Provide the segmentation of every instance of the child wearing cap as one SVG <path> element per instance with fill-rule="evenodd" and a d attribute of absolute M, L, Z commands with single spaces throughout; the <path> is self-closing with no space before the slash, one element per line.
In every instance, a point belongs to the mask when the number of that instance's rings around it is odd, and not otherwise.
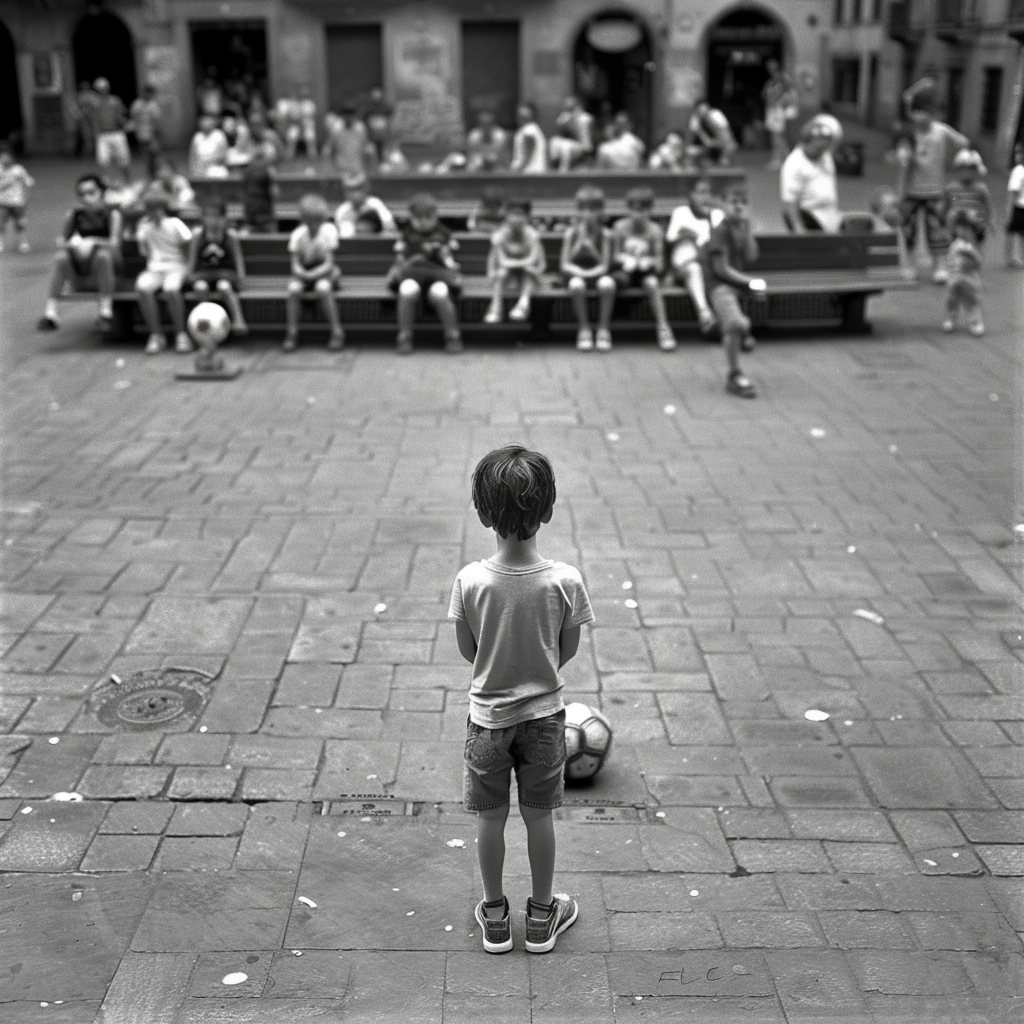
<path fill-rule="evenodd" d="M 950 216 L 957 211 L 966 209 L 977 228 L 977 245 L 984 242 L 987 229 L 993 225 L 992 204 L 990 193 L 984 179 L 987 171 L 981 156 L 975 149 L 960 150 L 952 162 L 952 179 L 946 185 L 944 196 L 944 215 L 948 225 Z"/>
<path fill-rule="evenodd" d="M 742 311 L 739 300 L 739 291 L 762 293 L 767 285 L 762 279 L 752 278 L 742 272 L 742 268 L 757 258 L 758 248 L 751 232 L 748 195 L 745 186 L 733 185 L 726 194 L 725 218 L 712 230 L 708 244 L 699 252 L 711 303 L 720 328 L 728 363 L 727 392 L 745 398 L 755 398 L 756 389 L 740 368 L 739 350 L 751 351 L 754 345 L 750 321 Z"/>
<path fill-rule="evenodd" d="M 605 197 L 601 189 L 587 185 L 578 190 L 575 197 L 576 216 L 565 232 L 561 251 L 560 268 L 563 280 L 569 292 L 578 325 L 576 348 L 581 351 L 610 351 L 612 347 L 610 324 L 617 284 L 611 274 L 611 234 L 603 224 Z M 598 296 L 598 325 L 596 336 L 590 325 L 588 306 L 588 293 L 595 288 Z"/>
<path fill-rule="evenodd" d="M 288 251 L 291 255 L 291 277 L 287 292 L 287 328 L 282 347 L 286 352 L 297 348 L 300 306 L 303 294 L 311 289 L 319 299 L 330 327 L 328 349 L 339 350 L 343 347 L 345 338 L 341 324 L 334 291 L 340 280 L 341 272 L 334 259 L 339 242 L 337 227 L 330 221 L 328 204 L 323 197 L 315 194 L 306 194 L 299 202 L 300 223 L 291 233 L 288 244 Z"/>
<path fill-rule="evenodd" d="M 541 283 L 541 277 L 546 267 L 546 258 L 540 234 L 529 222 L 532 206 L 528 199 L 512 198 L 505 205 L 505 221 L 492 236 L 488 264 L 488 276 L 492 285 L 492 301 L 483 321 L 487 323 L 501 322 L 503 310 L 503 294 L 506 283 L 519 290 L 519 298 L 509 315 L 511 321 L 524 321 L 529 318 L 532 293 Z"/>
<path fill-rule="evenodd" d="M 157 297 L 161 293 L 167 304 L 175 336 L 175 347 L 178 352 L 190 352 L 193 348 L 191 340 L 185 329 L 185 310 L 181 291 L 188 270 L 187 249 L 193 234 L 179 217 L 169 215 L 170 197 L 160 186 L 149 189 L 144 198 L 145 214 L 138 227 L 136 235 L 140 251 L 146 260 L 146 268 L 136 279 L 139 306 L 149 332 L 145 353 L 151 355 L 161 352 L 166 346 L 166 340 L 162 332 Z"/>
<path fill-rule="evenodd" d="M 676 340 L 667 318 L 664 298 L 661 292 L 660 281 L 665 269 L 663 230 L 650 218 L 654 203 L 654 192 L 645 186 L 628 190 L 625 199 L 629 214 L 614 223 L 611 235 L 612 276 L 618 289 L 643 288 L 655 317 L 657 343 L 664 352 L 676 349 Z"/>
<path fill-rule="evenodd" d="M 417 308 L 424 291 L 442 324 L 445 340 L 445 350 L 450 353 L 460 353 L 463 347 L 455 302 L 461 292 L 462 278 L 453 253 L 458 245 L 451 232 L 438 218 L 436 200 L 426 192 L 413 196 L 409 203 L 410 220 L 401 226 L 399 239 L 395 244 L 396 259 L 388 275 L 388 287 L 397 294 L 398 333 L 397 350 L 399 354 L 409 354 L 413 347 L 413 331 Z"/>
<path fill-rule="evenodd" d="M 953 237 L 946 256 L 948 278 L 946 286 L 946 318 L 942 325 L 943 332 L 951 332 L 955 329 L 959 311 L 963 310 L 970 320 L 969 331 L 978 338 L 985 333 L 981 305 L 981 257 L 978 247 L 978 220 L 967 208 L 961 207 L 952 211 L 947 222 L 948 229 Z"/>
<path fill-rule="evenodd" d="M 248 328 L 243 315 L 238 290 L 245 275 L 244 260 L 237 232 L 227 224 L 225 204 L 221 202 L 209 202 L 203 209 L 201 226 L 192 236 L 189 252 L 189 270 L 187 285 L 192 291 L 205 297 L 214 289 L 217 299 L 225 304 L 231 316 L 233 332 L 237 335 L 247 335 Z"/>

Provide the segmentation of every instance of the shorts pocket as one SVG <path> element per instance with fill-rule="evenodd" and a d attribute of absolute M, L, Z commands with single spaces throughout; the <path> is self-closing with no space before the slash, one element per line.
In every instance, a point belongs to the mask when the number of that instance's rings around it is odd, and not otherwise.
<path fill-rule="evenodd" d="M 508 755 L 506 751 L 490 739 L 487 730 L 473 731 L 467 737 L 465 748 L 465 761 L 481 774 L 485 774 L 497 771 L 507 763 Z"/>

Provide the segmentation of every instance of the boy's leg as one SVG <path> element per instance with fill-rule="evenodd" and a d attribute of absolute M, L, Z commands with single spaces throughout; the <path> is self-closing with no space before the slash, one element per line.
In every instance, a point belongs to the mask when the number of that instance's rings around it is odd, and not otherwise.
<path fill-rule="evenodd" d="M 524 321 L 529 318 L 533 291 L 535 286 L 535 275 L 530 272 L 523 271 L 519 274 L 520 288 L 520 295 L 514 307 L 510 312 L 510 319 L 516 321 Z"/>
<path fill-rule="evenodd" d="M 282 346 L 286 350 L 294 350 L 297 345 L 298 327 L 301 301 L 304 290 L 304 282 L 293 279 L 288 284 L 286 303 L 286 334 Z"/>
<path fill-rule="evenodd" d="M 503 869 L 505 853 L 504 831 L 509 811 L 509 803 L 498 807 L 479 811 L 477 833 L 478 856 L 485 903 L 499 903 L 503 897 Z M 499 917 L 504 915 L 498 914 L 492 916 Z"/>
<path fill-rule="evenodd" d="M 170 273 L 165 276 L 162 290 L 168 309 L 173 329 L 176 335 L 176 341 L 179 351 L 191 351 L 192 344 L 185 330 L 185 313 L 184 300 L 182 295 L 183 275 L 176 273 Z"/>
<path fill-rule="evenodd" d="M 115 286 L 115 269 L 113 255 L 107 247 L 101 247 L 94 252 L 92 260 L 92 271 L 96 280 L 99 295 L 98 304 L 100 318 L 108 319 L 112 318 L 112 297 Z"/>
<path fill-rule="evenodd" d="M 528 854 L 531 870 L 533 903 L 546 906 L 551 903 L 556 847 L 552 810 L 520 806 L 520 811 L 527 830 Z"/>
<path fill-rule="evenodd" d="M 430 287 L 428 294 L 429 299 L 437 314 L 443 328 L 445 340 L 445 349 L 449 352 L 458 352 L 462 350 L 462 344 L 456 308 L 449 289 L 448 285 L 440 281 L 435 281 Z"/>
<path fill-rule="evenodd" d="M 498 323 L 502 320 L 503 308 L 503 295 L 505 282 L 507 274 L 504 270 L 499 269 L 495 271 L 492 283 L 492 293 L 491 302 L 484 318 L 484 323 Z"/>
<path fill-rule="evenodd" d="M 599 301 L 598 331 L 608 331 L 610 324 L 616 291 L 616 282 L 610 275 L 603 275 L 597 282 Z"/>
<path fill-rule="evenodd" d="M 660 287 L 658 279 L 655 275 L 651 274 L 644 278 L 643 285 L 656 322 L 656 327 L 660 338 L 666 330 L 670 330 L 667 318 L 665 303 Z"/>
<path fill-rule="evenodd" d="M 326 278 L 316 282 L 315 290 L 320 298 L 323 310 L 328 320 L 330 332 L 329 348 L 336 349 L 342 347 L 344 340 L 344 333 L 341 326 L 337 305 L 333 291 L 333 282 Z"/>
<path fill-rule="evenodd" d="M 397 307 L 398 333 L 398 341 L 397 346 L 399 353 L 411 352 L 412 346 L 413 330 L 417 306 L 421 295 L 421 288 L 415 280 L 405 279 L 399 284 Z"/>
<path fill-rule="evenodd" d="M 162 333 L 156 296 L 160 283 L 150 271 L 145 271 L 136 279 L 136 290 L 139 306 L 147 329 L 151 335 Z"/>
<path fill-rule="evenodd" d="M 585 281 L 579 277 L 572 277 L 569 281 L 567 286 L 571 299 L 573 311 L 576 318 L 580 332 L 591 333 L 591 326 L 589 321 L 588 300 Z"/>
<path fill-rule="evenodd" d="M 57 310 L 57 301 L 61 295 L 64 287 L 71 274 L 71 264 L 70 257 L 66 251 L 60 250 L 57 255 L 54 262 L 48 294 L 44 307 L 44 312 L 37 325 L 37 329 L 45 331 L 59 329 L 59 320 Z"/>
<path fill-rule="evenodd" d="M 240 335 L 248 333 L 248 328 L 243 315 L 240 297 L 234 290 L 229 282 L 221 279 L 217 284 L 217 291 L 227 306 L 232 322 L 234 332 Z"/>
<path fill-rule="evenodd" d="M 736 293 L 728 285 L 719 285 L 712 291 L 711 300 L 720 328 L 728 366 L 727 391 L 740 397 L 753 398 L 756 394 L 755 388 L 742 372 L 739 361 L 739 355 L 743 342 L 750 330 L 750 322 L 742 312 Z"/>
<path fill-rule="evenodd" d="M 696 310 L 701 331 L 708 331 L 715 325 L 715 318 L 707 299 L 702 269 L 699 263 L 694 260 L 684 265 L 681 269 L 681 276 Z"/>

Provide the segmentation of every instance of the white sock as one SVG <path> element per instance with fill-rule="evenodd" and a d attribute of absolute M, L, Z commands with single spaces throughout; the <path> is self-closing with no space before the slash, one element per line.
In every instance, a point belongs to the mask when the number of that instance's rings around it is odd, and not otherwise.
<path fill-rule="evenodd" d="M 99 311 L 101 316 L 108 317 L 112 315 L 112 302 L 111 298 L 106 296 L 99 299 Z"/>
<path fill-rule="evenodd" d="M 47 298 L 44 309 L 44 316 L 50 319 L 57 320 L 57 305 L 56 300 L 52 298 Z"/>

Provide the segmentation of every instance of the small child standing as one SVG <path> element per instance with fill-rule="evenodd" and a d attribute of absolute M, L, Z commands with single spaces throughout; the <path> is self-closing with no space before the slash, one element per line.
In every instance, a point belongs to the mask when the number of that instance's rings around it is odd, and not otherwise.
<path fill-rule="evenodd" d="M 734 185 L 727 191 L 725 219 L 712 230 L 709 241 L 701 252 L 704 277 L 710 287 L 710 300 L 719 325 L 729 367 L 726 388 L 729 393 L 746 398 L 756 398 L 756 388 L 740 370 L 739 350 L 752 351 L 755 342 L 750 333 L 751 323 L 741 310 L 738 295 L 739 289 L 760 293 L 766 289 L 765 281 L 742 274 L 741 269 L 757 258 L 758 248 L 751 231 L 748 194 L 744 185 Z"/>
<path fill-rule="evenodd" d="M 1006 265 L 1013 269 L 1024 269 L 1024 143 L 1016 143 L 1013 152 L 1013 165 L 1008 182 L 1009 218 L 1006 229 Z"/>
<path fill-rule="evenodd" d="M 984 330 L 980 298 L 981 290 L 981 257 L 978 247 L 978 225 L 975 218 L 967 209 L 962 208 L 951 212 L 947 226 L 953 238 L 947 253 L 948 280 L 946 286 L 946 305 L 947 317 L 942 326 L 943 331 L 951 332 L 955 329 L 959 311 L 963 309 L 971 320 L 969 330 L 976 337 L 983 336 Z"/>
<path fill-rule="evenodd" d="M 569 291 L 578 325 L 576 348 L 581 351 L 596 350 L 606 352 L 612 349 L 610 325 L 617 284 L 611 274 L 611 234 L 603 224 L 605 200 L 602 190 L 594 186 L 585 186 L 577 191 L 575 198 L 577 214 L 564 235 L 561 253 L 560 268 L 564 283 Z M 588 309 L 588 292 L 593 287 L 597 291 L 599 303 L 598 327 L 596 337 L 590 325 Z"/>
<path fill-rule="evenodd" d="M 507 282 L 519 290 L 519 298 L 509 315 L 511 321 L 524 321 L 529 318 L 532 292 L 541 285 L 541 277 L 546 267 L 546 258 L 540 234 L 529 222 L 532 207 L 529 199 L 509 199 L 505 207 L 505 221 L 492 236 L 488 264 L 488 276 L 492 284 L 493 294 L 490 306 L 484 317 L 484 323 L 500 323 L 503 312 L 503 292 Z"/>
<path fill-rule="evenodd" d="M 707 301 L 703 271 L 698 257 L 700 249 L 709 241 L 712 229 L 722 222 L 725 214 L 716 207 L 709 180 L 705 178 L 698 178 L 691 189 L 688 203 L 673 210 L 666 234 L 666 241 L 672 245 L 671 263 L 674 276 L 687 289 L 696 310 L 701 331 L 710 331 L 715 325 L 715 317 Z"/>
<path fill-rule="evenodd" d="M 665 269 L 664 250 L 664 236 L 660 227 L 652 221 L 651 215 L 654 203 L 654 193 L 649 187 L 633 188 L 624 196 L 629 215 L 617 221 L 612 228 L 611 256 L 614 269 L 612 275 L 618 289 L 641 287 L 645 292 L 656 322 L 656 336 L 659 347 L 664 351 L 676 349 L 676 340 L 668 321 L 660 281 Z"/>
<path fill-rule="evenodd" d="M 343 347 L 345 338 L 334 294 L 341 277 L 340 268 L 336 265 L 334 256 L 339 244 L 337 228 L 330 220 L 328 204 L 324 198 L 315 194 L 307 194 L 300 199 L 298 211 L 300 223 L 290 234 L 287 251 L 291 254 L 291 277 L 287 292 L 287 329 L 282 345 L 284 351 L 293 351 L 297 346 L 300 309 L 303 294 L 311 288 L 319 298 L 330 327 L 328 349 L 335 351 Z"/>
<path fill-rule="evenodd" d="M 167 345 L 162 331 L 157 296 L 158 292 L 166 300 L 175 336 L 175 350 L 184 353 L 192 351 L 193 346 L 185 327 L 185 308 L 181 291 L 188 268 L 186 252 L 193 234 L 182 220 L 169 214 L 170 197 L 158 185 L 148 191 L 144 198 L 145 214 L 138 227 L 136 235 L 140 251 L 146 260 L 146 268 L 136 279 L 136 288 L 140 308 L 149 333 L 144 352 L 149 355 L 160 353 Z"/>
<path fill-rule="evenodd" d="M 946 186 L 944 196 L 944 216 L 948 225 L 950 216 L 957 211 L 964 210 L 968 212 L 977 227 L 977 245 L 983 244 L 987 230 L 993 223 L 991 197 L 987 186 L 983 180 L 987 172 L 981 156 L 976 150 L 964 149 L 954 157 L 952 164 L 953 179 Z"/>
<path fill-rule="evenodd" d="M 193 234 L 190 245 L 187 285 L 193 291 L 204 296 L 209 295 L 211 288 L 215 289 L 217 297 L 226 305 L 231 316 L 233 332 L 237 335 L 247 335 L 248 328 L 243 315 L 238 290 L 245 275 L 244 261 L 238 236 L 234 229 L 228 226 L 224 204 L 220 202 L 204 206 L 200 230 Z"/>
<path fill-rule="evenodd" d="M 442 325 L 445 339 L 445 352 L 460 353 L 463 347 L 455 302 L 461 292 L 462 279 L 453 252 L 458 246 L 449 229 L 439 221 L 436 202 L 430 194 L 422 193 L 412 197 L 409 203 L 410 220 L 402 226 L 399 239 L 395 244 L 396 259 L 388 275 L 388 287 L 398 295 L 397 310 L 398 325 L 397 352 L 405 355 L 413 350 L 413 331 L 417 308 L 424 290 Z"/>
<path fill-rule="evenodd" d="M 526 903 L 526 951 L 541 954 L 553 949 L 558 935 L 575 923 L 579 906 L 569 895 L 552 892 L 556 847 L 552 810 L 562 804 L 565 760 L 565 713 L 559 669 L 577 654 L 581 625 L 595 621 L 580 572 L 571 565 L 542 558 L 537 549 L 536 532 L 552 518 L 556 492 L 552 466 L 543 455 L 512 445 L 490 452 L 475 466 L 472 497 L 482 526 L 496 531 L 497 555 L 468 565 L 459 572 L 453 587 L 448 617 L 454 620 L 459 651 L 473 666 L 464 768 L 464 807 L 478 814 L 477 844 L 484 899 L 474 908 L 487 953 L 505 953 L 512 949 L 509 902 L 502 889 L 511 771 L 515 767 L 520 811 L 527 830 L 533 893 Z"/>
<path fill-rule="evenodd" d="M 4 250 L 6 230 L 8 221 L 13 223 L 18 252 L 25 253 L 30 252 L 30 246 L 26 236 L 26 221 L 25 212 L 29 190 L 33 187 L 34 181 L 22 165 L 16 163 L 9 145 L 5 143 L 0 143 L 0 252 Z"/>

